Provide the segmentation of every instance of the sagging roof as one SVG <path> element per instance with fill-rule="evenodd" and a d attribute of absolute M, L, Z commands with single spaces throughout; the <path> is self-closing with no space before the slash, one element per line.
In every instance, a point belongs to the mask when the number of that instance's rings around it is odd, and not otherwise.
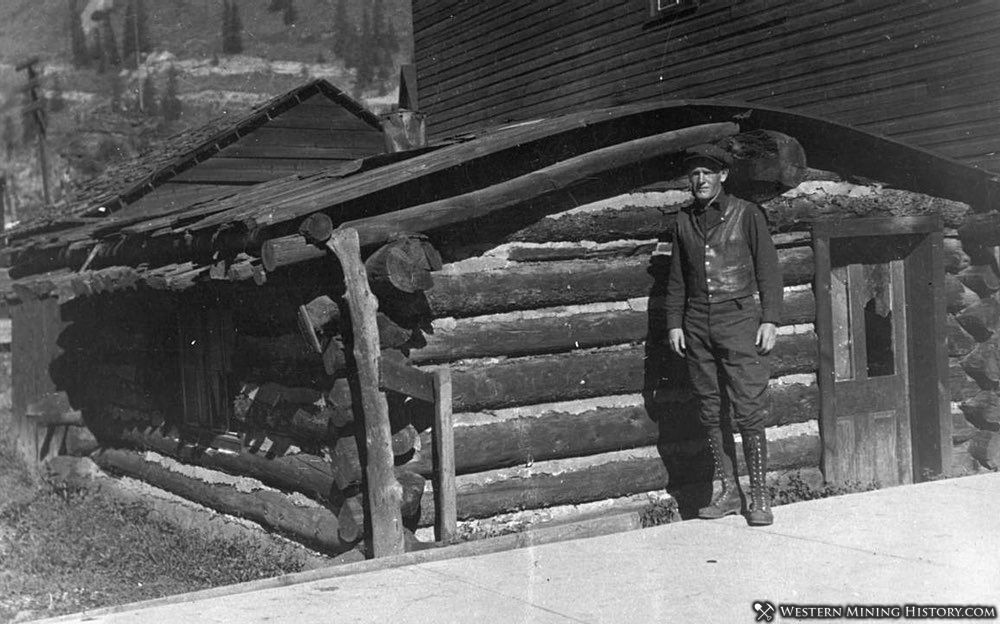
<path fill-rule="evenodd" d="M 765 107 L 712 100 L 695 100 L 624 106 L 583 112 L 496 128 L 469 139 L 407 153 L 373 157 L 306 175 L 289 176 L 249 188 L 225 197 L 192 204 L 153 219 L 94 218 L 81 228 L 19 240 L 10 274 L 16 279 L 42 273 L 54 286 L 79 281 L 79 271 L 105 273 L 102 284 L 146 282 L 154 287 L 187 287 L 211 272 L 215 279 L 246 279 L 261 272 L 261 248 L 264 241 L 281 238 L 295 242 L 299 223 L 310 214 L 323 212 L 335 225 L 353 223 L 489 187 L 575 156 L 643 137 L 700 124 L 737 122 L 741 130 L 768 129 L 794 136 L 806 150 L 812 167 L 876 179 L 900 188 L 964 202 L 985 211 L 1000 195 L 1000 182 L 990 174 L 933 153 L 823 119 Z M 461 213 L 451 223 L 462 223 Z"/>
<path fill-rule="evenodd" d="M 67 229 L 86 223 L 91 219 L 102 219 L 120 212 L 130 212 L 131 206 L 162 186 L 173 181 L 185 182 L 182 200 L 188 204 L 222 194 L 229 194 L 233 187 L 261 181 L 260 179 L 229 180 L 217 173 L 209 177 L 192 175 L 191 170 L 211 159 L 234 151 L 235 144 L 265 125 L 287 114 L 312 98 L 321 96 L 353 117 L 352 137 L 360 129 L 369 129 L 370 135 L 355 149 L 338 160 L 349 161 L 359 156 L 384 152 L 381 122 L 378 117 L 326 80 L 316 79 L 268 100 L 242 115 L 223 114 L 199 127 L 184 130 L 161 143 L 153 150 L 136 158 L 109 166 L 103 173 L 83 183 L 70 200 L 71 210 L 57 217 L 46 217 L 29 221 L 5 234 L 8 241 L 22 239 L 37 234 Z M 301 159 L 331 159 L 340 154 L 306 154 L 306 148 L 297 151 Z M 277 170 L 275 175 L 263 174 L 267 180 L 286 175 Z M 159 207 L 143 210 L 147 217 L 158 211 Z"/>

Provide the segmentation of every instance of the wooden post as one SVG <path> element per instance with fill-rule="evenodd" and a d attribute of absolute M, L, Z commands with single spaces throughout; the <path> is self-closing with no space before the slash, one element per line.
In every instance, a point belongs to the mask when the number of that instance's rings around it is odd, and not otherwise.
<path fill-rule="evenodd" d="M 30 102 L 24 107 L 23 114 L 32 118 L 24 123 L 35 123 L 38 130 L 37 134 L 39 155 L 39 164 L 43 186 L 43 195 L 46 206 L 51 203 L 46 147 L 46 125 L 44 103 L 37 94 L 40 87 L 40 77 L 39 70 L 34 66 L 40 62 L 39 57 L 33 57 L 16 65 L 15 71 L 27 71 L 28 82 L 25 88 Z"/>
<path fill-rule="evenodd" d="M 24 458 L 32 464 L 45 458 L 42 451 L 54 451 L 49 428 L 38 426 L 29 413 L 29 406 L 56 390 L 56 386 L 50 375 L 52 362 L 63 352 L 56 342 L 65 326 L 57 299 L 53 298 L 28 298 L 11 306 L 12 337 L 11 341 L 12 431 L 17 449 Z"/>
<path fill-rule="evenodd" d="M 435 515 L 435 539 L 440 542 L 448 543 L 454 540 L 457 530 L 457 501 L 455 471 L 455 455 L 452 404 L 452 389 L 450 368 L 441 368 L 434 371 L 434 420 L 432 432 L 433 442 Z"/>
<path fill-rule="evenodd" d="M 380 350 L 377 320 L 377 301 L 369 288 L 367 274 L 361 258 L 358 234 L 354 229 L 337 229 L 325 244 L 337 256 L 343 271 L 353 339 L 353 351 L 360 394 L 362 426 L 366 447 L 363 457 L 365 486 L 371 529 L 367 537 L 373 558 L 404 553 L 404 540 L 401 511 L 402 489 L 394 474 L 394 458 L 392 450 L 392 437 L 385 394 L 379 390 L 379 362 Z"/>

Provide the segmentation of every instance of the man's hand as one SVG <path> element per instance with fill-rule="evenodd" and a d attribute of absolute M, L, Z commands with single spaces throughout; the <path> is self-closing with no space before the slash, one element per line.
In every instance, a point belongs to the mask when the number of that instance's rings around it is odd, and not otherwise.
<path fill-rule="evenodd" d="M 767 322 L 760 325 L 757 332 L 756 339 L 756 345 L 759 353 L 765 355 L 771 352 L 775 345 L 777 333 L 777 328 L 775 324 Z"/>
<path fill-rule="evenodd" d="M 673 328 L 668 331 L 668 340 L 671 350 L 676 354 L 683 357 L 686 347 L 683 329 L 679 328 Z"/>

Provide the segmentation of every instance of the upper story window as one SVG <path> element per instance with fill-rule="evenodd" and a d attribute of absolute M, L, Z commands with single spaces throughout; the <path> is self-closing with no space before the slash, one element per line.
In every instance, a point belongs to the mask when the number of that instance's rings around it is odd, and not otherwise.
<path fill-rule="evenodd" d="M 649 0 L 649 14 L 651 19 L 662 17 L 690 8 L 692 8 L 696 5 L 698 0 Z"/>

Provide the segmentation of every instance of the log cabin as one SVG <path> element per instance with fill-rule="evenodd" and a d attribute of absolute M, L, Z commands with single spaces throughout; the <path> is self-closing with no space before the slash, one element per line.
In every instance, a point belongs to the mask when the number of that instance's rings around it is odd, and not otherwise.
<path fill-rule="evenodd" d="M 691 507 L 710 495 L 710 467 L 681 366 L 665 352 L 659 316 L 672 216 L 688 202 L 678 156 L 691 145 L 712 141 L 734 154 L 734 191 L 761 203 L 771 225 L 783 267 L 786 304 L 774 365 L 768 433 L 774 478 L 793 470 L 840 482 L 906 483 L 989 462 L 996 454 L 998 279 L 988 248 L 996 243 L 995 178 L 955 160 L 824 119 L 769 107 L 697 100 L 637 104 L 584 111 L 517 123 L 252 185 L 145 218 L 102 217 L 20 237 L 10 255 L 15 433 L 33 459 L 55 452 L 85 453 L 110 472 L 129 475 L 226 513 L 240 515 L 331 554 L 364 545 L 376 557 L 412 547 L 411 531 L 434 525 L 441 540 L 455 539 L 457 522 L 533 509 L 590 509 L 605 504 L 634 507 L 667 490 Z M 850 406 L 857 396 L 889 398 L 883 405 Z"/>

